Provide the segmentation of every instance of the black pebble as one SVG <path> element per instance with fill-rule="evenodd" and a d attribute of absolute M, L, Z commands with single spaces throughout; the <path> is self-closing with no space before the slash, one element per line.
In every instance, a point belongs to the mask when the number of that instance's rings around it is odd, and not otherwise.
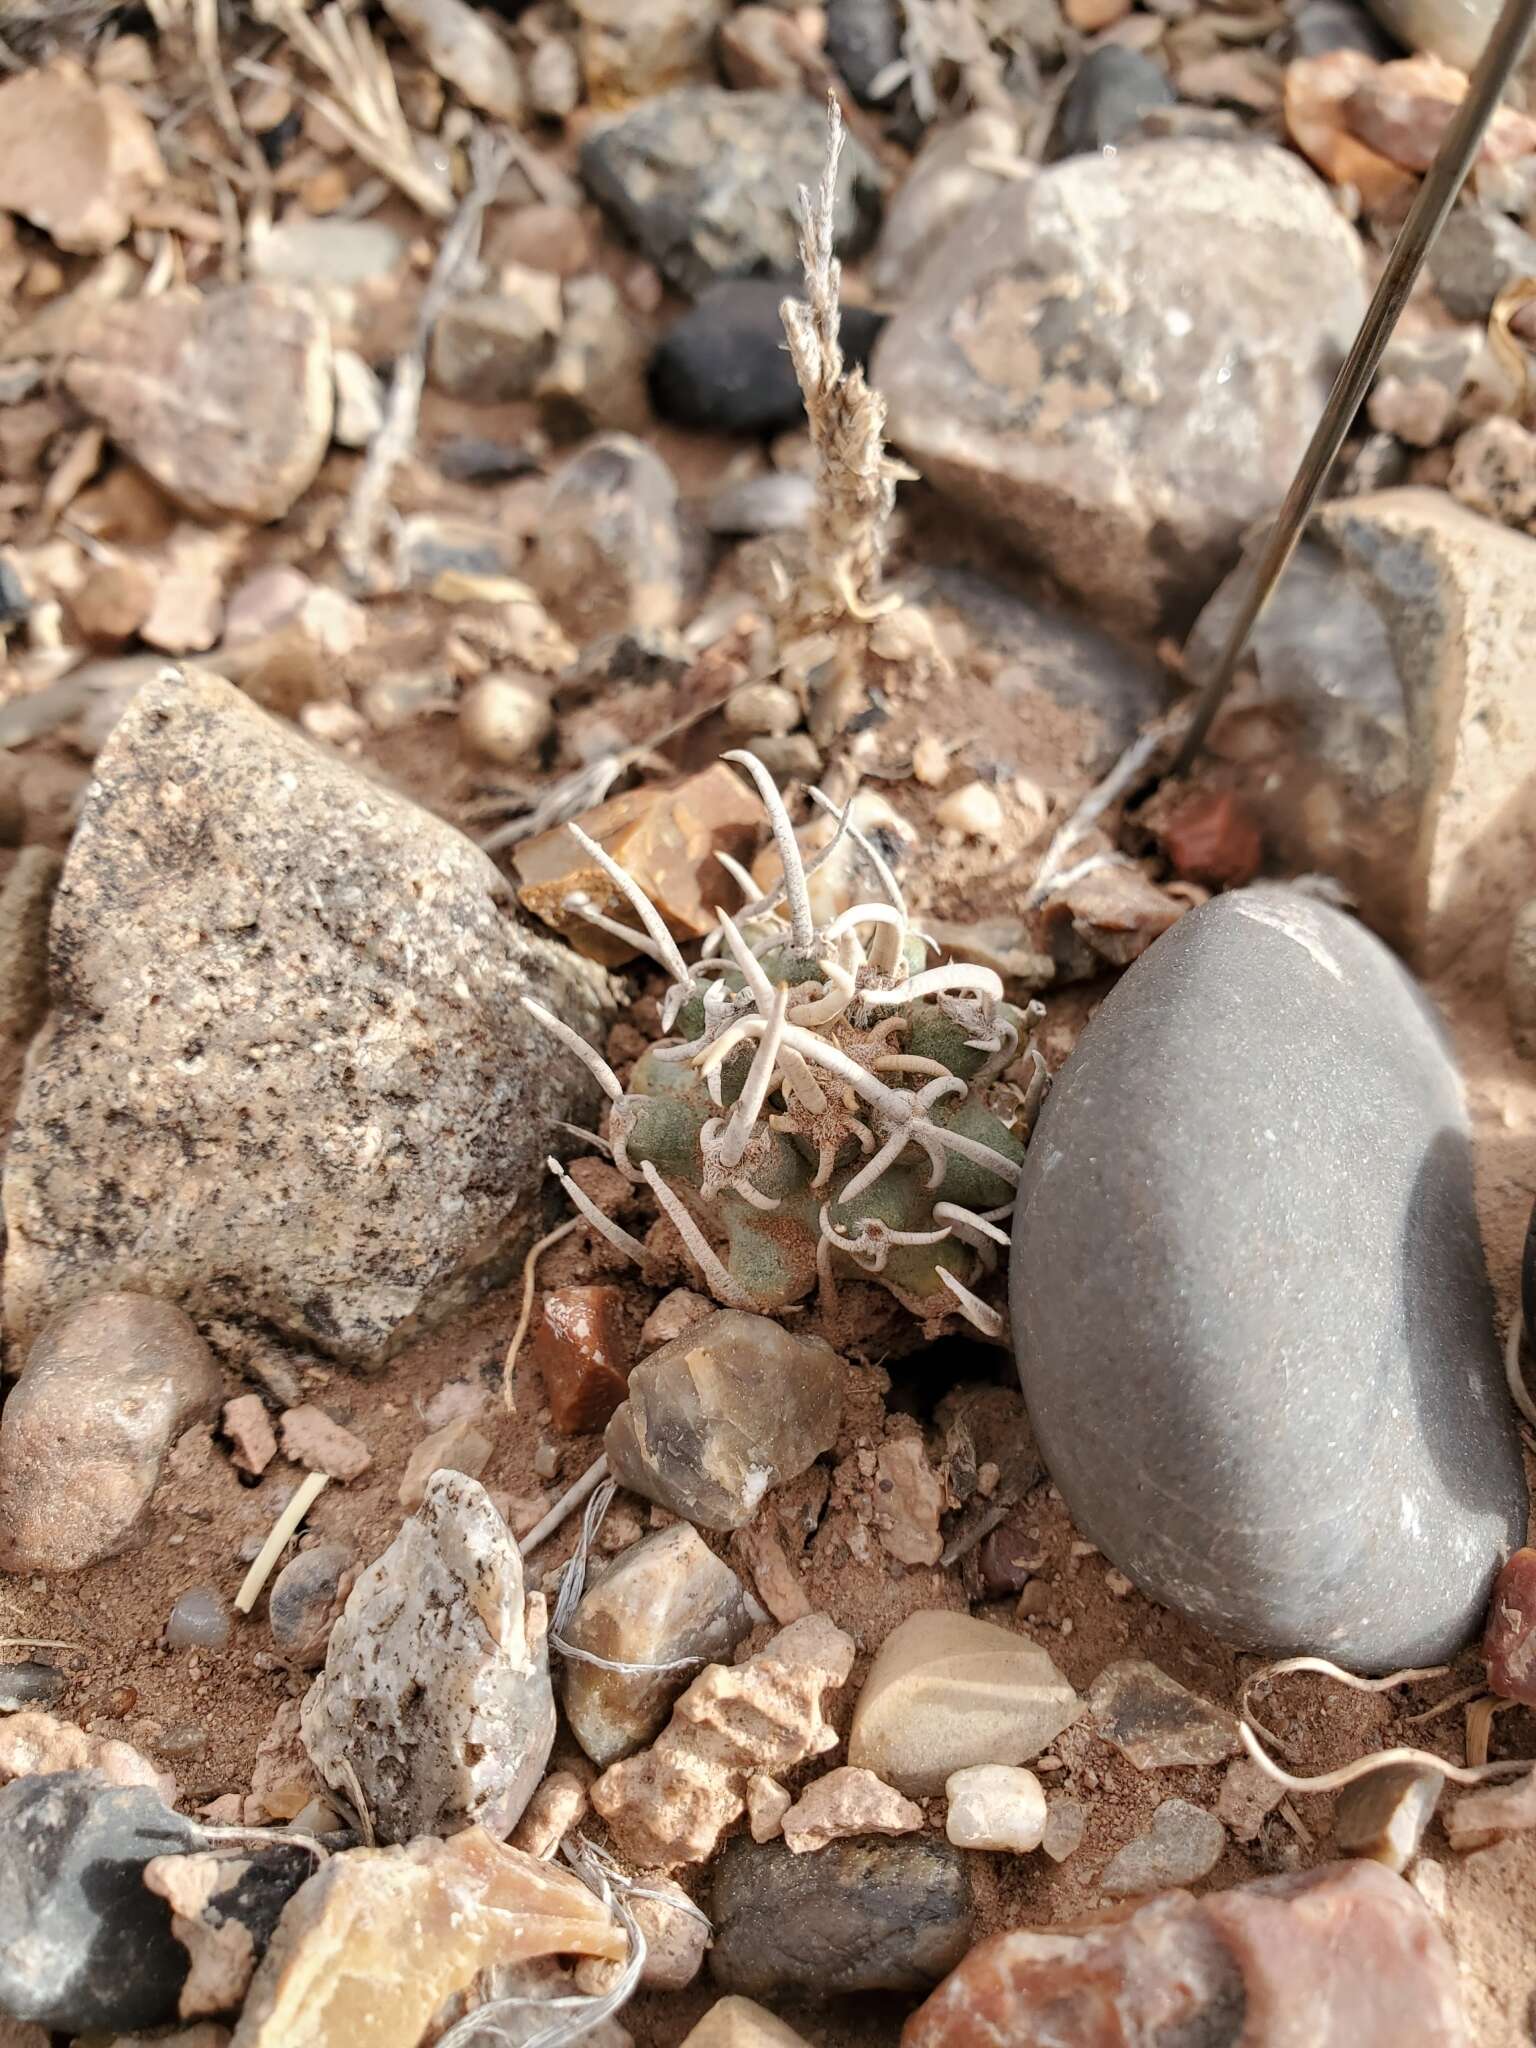
<path fill-rule="evenodd" d="M 69 1772 L 17 1778 L 0 1791 L 0 2014 L 72 2033 L 98 2028 L 131 2032 L 173 2022 L 189 1958 L 172 1934 L 170 1908 L 142 1884 L 142 1868 L 155 1856 L 189 1852 L 207 1846 L 202 1830 L 170 1809 L 148 1787 L 114 1788 L 97 1772 Z"/>
<path fill-rule="evenodd" d="M 650 366 L 650 394 L 658 415 L 677 425 L 725 433 L 766 434 L 796 425 L 803 417 L 803 401 L 785 343 L 779 308 L 786 295 L 799 296 L 801 285 L 766 278 L 729 282 L 708 290 L 657 345 Z M 849 364 L 866 365 L 886 316 L 869 309 L 852 307 L 842 314 L 842 345 Z"/>
<path fill-rule="evenodd" d="M 1159 66 L 1144 54 L 1112 44 L 1097 49 L 1083 61 L 1062 100 L 1045 154 L 1048 162 L 1116 146 L 1132 133 L 1146 112 L 1176 103 L 1177 95 Z"/>
<path fill-rule="evenodd" d="M 902 56 L 902 19 L 896 0 L 830 0 L 826 10 L 825 50 L 828 57 L 860 103 L 869 103 L 869 92 L 879 75 Z"/>
<path fill-rule="evenodd" d="M 16 624 L 26 618 L 31 608 L 30 601 L 16 569 L 8 557 L 0 553 L 0 628 Z"/>

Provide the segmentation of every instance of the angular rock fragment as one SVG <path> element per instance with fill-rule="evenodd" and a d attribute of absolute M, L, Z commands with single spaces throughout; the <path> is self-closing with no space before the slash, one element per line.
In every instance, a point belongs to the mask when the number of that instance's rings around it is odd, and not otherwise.
<path fill-rule="evenodd" d="M 219 679 L 188 676 L 142 687 L 97 760 L 51 920 L 54 1008 L 32 1055 L 5 1164 L 5 1312 L 11 1338 L 25 1345 L 57 1306 L 126 1284 L 177 1298 L 199 1315 L 261 1320 L 299 1344 L 363 1363 L 517 1267 L 548 1150 L 547 1119 L 583 1120 L 596 1093 L 584 1068 L 556 1052 L 517 999 L 526 990 L 591 1039 L 600 1033 L 606 983 L 593 969 L 503 914 L 492 864 L 462 836 L 265 716 Z"/>
<path fill-rule="evenodd" d="M 549 1860 L 566 1836 L 588 1811 L 587 1781 L 572 1771 L 555 1771 L 545 1778 L 529 1803 L 510 1838 L 512 1846 L 543 1860 Z"/>
<path fill-rule="evenodd" d="M 1053 1862 L 1063 1862 L 1078 1850 L 1086 1832 L 1087 1808 L 1081 1801 L 1059 1798 L 1049 1801 L 1045 1828 L 1041 1843 L 1042 1850 Z"/>
<path fill-rule="evenodd" d="M 558 471 L 546 498 L 527 563 L 527 577 L 553 618 L 583 642 L 607 631 L 664 631 L 676 626 L 682 601 L 682 554 L 676 483 L 661 456 L 630 435 L 610 434 L 589 442 Z"/>
<path fill-rule="evenodd" d="M 804 2038 L 754 2001 L 737 1996 L 730 1996 L 717 2001 L 686 2037 L 681 2048 L 809 2048 Z"/>
<path fill-rule="evenodd" d="M 1208 1766 L 1239 1753 L 1240 1745 L 1235 1718 L 1189 1690 L 1148 1660 L 1136 1658 L 1115 1661 L 1101 1672 L 1086 1695 L 1089 1714 L 1098 1733 L 1124 1755 L 1139 1771 L 1182 1766 Z"/>
<path fill-rule="evenodd" d="M 739 859 L 751 854 L 762 820 L 754 798 L 726 763 L 717 763 L 671 788 L 654 785 L 612 799 L 576 821 L 640 886 L 679 937 L 700 937 L 715 927 L 714 911 L 738 893 L 716 856 L 723 852 Z M 585 921 L 572 899 L 579 896 L 608 917 L 632 914 L 610 878 L 563 826 L 521 844 L 514 857 L 522 906 L 562 933 L 583 953 L 614 966 L 634 957 L 633 950 Z"/>
<path fill-rule="evenodd" d="M 33 1343 L 23 1374 L 0 1419 L 0 1571 L 71 1571 L 122 1552 L 145 1539 L 147 1515 L 166 1452 L 191 1424 L 217 1414 L 223 1386 L 207 1347 L 189 1318 L 173 1304 L 138 1294 L 103 1293 L 55 1316 Z"/>
<path fill-rule="evenodd" d="M 768 1491 L 796 1477 L 835 1444 L 842 1406 L 842 1364 L 823 1340 L 800 1336 L 767 1318 L 736 1310 L 720 1310 L 638 1364 L 630 1374 L 627 1398 L 608 1425 L 603 1445 L 618 1483 L 706 1528 L 738 1529 L 751 1519 Z"/>
<path fill-rule="evenodd" d="M 626 0 L 576 0 L 577 49 L 588 94 L 595 106 L 620 105 L 630 100 L 647 98 L 708 70 L 713 43 L 726 11 L 726 0 L 652 0 L 644 9 L 636 9 Z"/>
<path fill-rule="evenodd" d="M 1390 1766 L 1358 1779 L 1341 1793 L 1334 1815 L 1334 1848 L 1343 1855 L 1369 1858 L 1400 1874 L 1414 1859 L 1444 1789 L 1445 1779 L 1440 1772 L 1410 1765 Z"/>
<path fill-rule="evenodd" d="M 98 253 L 111 248 L 127 236 L 138 204 L 165 181 L 165 171 L 153 130 L 130 93 L 117 84 L 93 82 L 73 59 L 60 58 L 44 68 L 20 71 L 0 85 L 0 212 L 20 214 L 66 251 Z"/>
<path fill-rule="evenodd" d="M 759 1845 L 739 1839 L 729 1844 L 716 1866 L 710 1905 L 716 1935 L 710 1954 L 710 1975 L 721 1988 L 759 1997 L 848 1995 L 878 1991 L 914 1991 L 933 1983 L 963 1956 L 970 1937 L 970 1889 L 964 1858 L 944 1841 L 839 1841 L 810 1856 L 796 1856 L 781 1842 Z"/>
<path fill-rule="evenodd" d="M 524 1595 L 522 1559 L 483 1487 L 464 1475 L 442 1470 L 428 1481 L 423 1505 L 378 1560 L 361 1574 L 329 1639 L 325 1666 L 303 1703 L 304 1744 L 321 1778 L 347 1796 L 354 1772 L 380 1840 L 398 1842 L 481 1824 L 494 1836 L 504 1836 L 521 1814 L 544 1771 L 555 1732 L 542 1595 Z"/>
<path fill-rule="evenodd" d="M 1256 886 L 1194 909 L 1117 985 L 1077 1044 L 1042 1113 L 1020 1183 L 1011 1266 L 1013 1330 L 1027 1402 L 1044 1457 L 1078 1528 L 1151 1597 L 1242 1646 L 1283 1654 L 1311 1650 L 1363 1672 L 1422 1666 L 1453 1656 L 1480 1623 L 1495 1571 L 1525 1534 L 1526 1490 L 1494 1329 L 1476 1212 L 1462 1088 L 1425 1000 L 1387 949 L 1345 914 L 1295 890 Z M 1126 1270 L 1107 1293 L 1087 1245 L 1119 1244 Z"/>
<path fill-rule="evenodd" d="M 844 1766 L 810 1782 L 783 1816 L 780 1832 L 785 1843 L 794 1855 L 817 1851 L 833 1841 L 854 1836 L 907 1834 L 926 1825 L 923 1809 L 863 1768 Z"/>
<path fill-rule="evenodd" d="M 1447 1811 L 1444 1826 L 1452 1848 L 1465 1852 L 1484 1848 L 1511 1834 L 1519 1834 L 1536 1827 L 1536 1774 L 1527 1773 L 1509 1783 L 1491 1785 L 1460 1796 Z"/>
<path fill-rule="evenodd" d="M 1143 1895 L 1197 1882 L 1215 1866 L 1226 1845 L 1225 1831 L 1216 1817 L 1183 1798 L 1169 1798 L 1157 1806 L 1147 1831 L 1119 1849 L 1100 1875 L 1099 1887 L 1109 1898 Z"/>
<path fill-rule="evenodd" d="M 938 1523 L 948 1501 L 945 1486 L 929 1462 L 920 1434 L 888 1437 L 879 1445 L 874 1485 L 875 1527 L 882 1548 L 898 1562 L 915 1566 L 937 1565 L 944 1547 Z"/>
<path fill-rule="evenodd" d="M 763 1842 L 781 1836 L 783 1819 L 793 1803 L 792 1795 L 772 1777 L 763 1773 L 754 1773 L 748 1780 L 746 1790 L 746 1805 L 750 1835 L 754 1841 Z"/>
<path fill-rule="evenodd" d="M 1216 1815 L 1236 1841 L 1247 1844 L 1258 1839 L 1265 1820 L 1285 1796 L 1285 1788 L 1259 1766 L 1245 1757 L 1229 1765 L 1224 1775 L 1216 1807 Z"/>
<path fill-rule="evenodd" d="M 373 1463 L 368 1447 L 351 1431 L 311 1403 L 286 1410 L 280 1419 L 280 1437 L 284 1455 L 305 1468 L 344 1482 L 360 1477 Z"/>
<path fill-rule="evenodd" d="M 444 1841 L 429 1838 L 386 1849 L 356 1849 L 334 1858 L 292 1898 L 258 1970 L 235 2032 L 234 2048 L 334 2048 L 341 2042 L 368 2042 L 371 2048 L 417 2048 L 435 2014 L 490 1967 L 559 1953 L 622 1958 L 627 1939 L 616 1921 L 574 1874 L 505 1846 L 477 1826 Z"/>
<path fill-rule="evenodd" d="M 231 1461 L 237 1469 L 258 1478 L 277 1454 L 277 1440 L 264 1403 L 258 1394 L 243 1394 L 225 1403 L 222 1415 L 222 1430 L 233 1446 Z"/>
<path fill-rule="evenodd" d="M 953 1773 L 970 1765 L 996 1763 L 1019 1765 L 1036 1756 L 1080 1714 L 1082 1703 L 1045 1651 L 1027 1639 L 963 1613 L 931 1609 L 911 1615 L 885 1638 L 858 1699 L 849 1740 L 849 1758 L 913 1797 L 937 1796 Z"/>
<path fill-rule="evenodd" d="M 565 1435 L 602 1428 L 625 1397 L 629 1352 L 623 1321 L 624 1291 L 610 1284 L 549 1289 L 543 1296 L 541 1318 L 535 1330 L 531 1352 L 543 1376 L 553 1427 Z"/>
<path fill-rule="evenodd" d="M 1298 870 L 1327 872 L 1341 882 L 1363 918 L 1426 975 L 1439 974 L 1478 929 L 1508 930 L 1531 885 L 1520 807 L 1536 738 L 1536 701 L 1528 689 L 1525 657 L 1536 630 L 1536 540 L 1465 508 L 1443 491 L 1405 486 L 1337 500 L 1318 513 L 1257 630 L 1247 662 L 1266 719 L 1280 715 L 1300 733 L 1277 777 L 1249 776 L 1242 789 L 1271 847 Z M 1251 556 L 1218 591 L 1194 628 L 1188 656 L 1194 676 L 1204 674 L 1241 598 Z"/>
<path fill-rule="evenodd" d="M 1365 305 L 1359 242 L 1314 174 L 1278 147 L 1168 139 L 1063 161 L 986 203 L 937 249 L 875 349 L 872 378 L 889 400 L 891 436 L 935 487 L 993 525 L 1105 616 L 1145 625 L 1203 602 L 1246 527 L 1282 494 Z M 1208 460 L 1206 452 L 1237 445 L 1243 460 Z"/>
<path fill-rule="evenodd" d="M 131 2029 L 163 2024 L 176 2018 L 178 1993 L 187 1973 L 187 1958 L 173 1936 L 168 1908 L 140 1881 L 144 1867 L 154 1857 L 202 1848 L 202 1831 L 166 1806 L 148 1787 L 112 1787 L 97 1772 L 71 1771 L 16 1779 L 0 1793 L 0 2013 L 72 2033 L 96 2027 Z"/>
<path fill-rule="evenodd" d="M 437 321 L 431 343 L 431 373 L 435 386 L 450 396 L 471 404 L 499 404 L 529 396 L 553 349 L 561 315 L 560 281 L 552 275 L 512 266 L 512 276 L 502 275 L 500 292 L 467 294 L 451 301 Z"/>
<path fill-rule="evenodd" d="M 1490 1688 L 1501 1697 L 1536 1707 L 1536 1548 L 1522 1547 L 1507 1560 L 1495 1580 L 1482 1646 Z"/>
<path fill-rule="evenodd" d="M 798 186 L 814 186 L 823 172 L 825 117 L 813 99 L 771 92 L 733 92 L 702 86 L 662 94 L 589 135 L 581 150 L 581 173 L 590 192 L 676 288 L 693 296 L 720 279 L 757 274 L 798 275 L 794 206 Z M 854 256 L 869 242 L 879 213 L 879 173 L 864 147 L 849 136 L 840 161 L 833 226 L 837 253 Z"/>
<path fill-rule="evenodd" d="M 586 1591 L 566 1629 L 564 1640 L 588 1655 L 630 1665 L 679 1666 L 674 1670 L 622 1672 L 567 1655 L 561 1695 L 571 1730 L 587 1755 L 604 1768 L 645 1745 L 664 1726 L 671 1703 L 703 1665 L 726 1657 L 752 1626 L 740 1580 L 706 1547 L 692 1526 L 681 1522 L 631 1545 Z"/>
<path fill-rule="evenodd" d="M 398 1489 L 401 1506 L 413 1512 L 422 1505 L 428 1480 L 438 1471 L 448 1470 L 479 1479 L 490 1460 L 493 1447 L 489 1439 L 469 1419 L 461 1418 L 432 1433 L 420 1443 L 412 1453 Z"/>
<path fill-rule="evenodd" d="M 1038 1779 L 1029 1770 L 1005 1765 L 975 1765 L 953 1772 L 945 1783 L 947 1810 L 945 1828 L 948 1839 L 956 1848 L 1024 1853 L 1040 1848 L 1047 1829 L 1048 1807 Z"/>
<path fill-rule="evenodd" d="M 187 1952 L 190 1968 L 177 1998 L 178 2017 L 185 2020 L 240 2010 L 257 1963 L 269 1944 L 286 1903 L 317 1868 L 317 1853 L 302 1841 L 273 1840 L 244 1847 L 222 1845 L 203 1852 L 157 1856 L 144 1866 L 143 1881 L 149 1891 L 170 1906 L 173 1937 Z"/>
<path fill-rule="evenodd" d="M 855 1656 L 852 1640 L 822 1615 L 812 1615 L 782 1630 L 740 1667 L 709 1666 L 679 1698 L 668 1725 L 651 1749 L 611 1767 L 592 1788 L 593 1807 L 608 1821 L 621 1852 L 641 1865 L 668 1868 L 709 1858 L 726 1826 L 745 1810 L 747 1781 L 756 1773 L 778 1774 L 836 1746 L 837 1734 L 824 1719 L 824 1694 L 844 1684 Z"/>
<path fill-rule="evenodd" d="M 205 520 L 227 515 L 263 523 L 283 517 L 314 480 L 329 443 L 334 401 L 328 328 L 309 295 L 274 285 L 246 284 L 219 288 L 205 296 L 183 291 L 120 303 L 97 314 L 64 371 L 68 389 L 120 447 L 186 509 Z"/>
<path fill-rule="evenodd" d="M 1116 2044 L 1145 2042 L 1149 2014 L 1168 2015 L 1167 2028 L 1214 2048 L 1280 2048 L 1300 2038 L 1311 2048 L 1466 2048 L 1455 1960 L 1431 1913 L 1406 1881 L 1373 1864 L 1351 1861 L 1199 1898 L 1177 1891 L 1076 1927 L 1013 1930 L 985 1940 L 906 2023 L 901 2048 L 969 2048 L 987 2036 L 1015 2044 L 1096 2040 Z"/>

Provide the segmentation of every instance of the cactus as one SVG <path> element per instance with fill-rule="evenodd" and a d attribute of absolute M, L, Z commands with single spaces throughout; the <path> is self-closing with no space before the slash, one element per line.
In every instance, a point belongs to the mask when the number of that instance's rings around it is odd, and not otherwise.
<path fill-rule="evenodd" d="M 1000 1333 L 1001 1317 L 974 1289 L 998 1261 L 1025 1148 L 1012 1123 L 1027 1125 L 1044 1087 L 1044 1066 L 1037 1053 L 1026 1091 L 994 1085 L 1016 1053 L 1025 1015 L 1005 1002 L 995 971 L 962 963 L 925 967 L 927 941 L 912 928 L 899 885 L 876 849 L 819 790 L 810 795 L 838 821 L 831 843 L 806 866 L 776 786 L 755 755 L 730 753 L 756 781 L 781 859 L 782 879 L 765 895 L 728 857 L 721 856 L 748 899 L 733 917 L 723 911 L 697 965 L 686 964 L 660 915 L 627 873 L 575 825 L 569 828 L 632 905 L 644 930 L 634 931 L 573 898 L 585 917 L 655 958 L 672 977 L 661 1015 L 666 1036 L 637 1061 L 626 1090 L 600 1055 L 537 1003 L 525 1005 L 591 1068 L 610 1100 L 608 1140 L 615 1163 L 632 1180 L 648 1184 L 721 1304 L 767 1313 L 819 1289 L 834 1297 L 839 1277 L 871 1276 L 927 1322 L 956 1309 L 989 1336 Z M 815 928 L 807 879 L 847 834 L 869 863 L 881 893 Z M 609 1241 L 642 1262 L 646 1247 L 600 1211 L 553 1158 L 548 1162 L 574 1204 Z M 1012 1096 L 1012 1122 L 988 1098 Z"/>

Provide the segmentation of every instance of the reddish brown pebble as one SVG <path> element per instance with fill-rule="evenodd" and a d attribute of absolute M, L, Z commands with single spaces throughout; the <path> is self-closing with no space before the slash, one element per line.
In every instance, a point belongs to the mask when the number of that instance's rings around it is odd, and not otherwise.
<path fill-rule="evenodd" d="M 279 1421 L 283 1455 L 312 1471 L 321 1472 L 343 1483 L 359 1476 L 372 1465 L 371 1453 L 360 1439 L 313 1404 L 303 1404 L 285 1411 Z"/>
<path fill-rule="evenodd" d="M 264 1404 L 257 1394 L 245 1394 L 226 1402 L 223 1412 L 223 1429 L 232 1446 L 231 1461 L 237 1469 L 253 1476 L 261 1475 L 277 1453 L 277 1440 Z"/>
<path fill-rule="evenodd" d="M 1262 857 L 1262 838 L 1254 820 L 1239 798 L 1227 791 L 1195 791 L 1174 809 L 1160 829 L 1162 845 L 1178 876 L 1216 886 L 1240 886 L 1254 879 Z"/>
<path fill-rule="evenodd" d="M 1536 1547 L 1515 1550 L 1496 1578 L 1483 1644 L 1490 1688 L 1501 1697 L 1536 1707 Z"/>
<path fill-rule="evenodd" d="M 553 1289 L 543 1296 L 543 1317 L 534 1339 L 534 1354 L 543 1376 L 554 1429 L 567 1435 L 603 1428 L 625 1397 L 630 1358 L 621 1320 L 622 1290 L 610 1284 Z"/>
<path fill-rule="evenodd" d="M 1466 2048 L 1454 1955 L 1427 1907 L 1407 1882 L 1376 1863 L 1353 1861 L 1259 1882 L 1197 1900 L 1182 1890 L 1166 1893 L 1129 1911 L 1047 1929 L 1010 1931 L 981 1942 L 905 2025 L 901 2048 L 973 2048 L 980 2040 L 1032 2048 L 1063 2042 L 1092 2042 L 1095 2048 L 1136 2048 L 1154 2038 L 1200 2041 L 1203 2048 L 1278 2048 L 1305 2040 L 1308 2048 Z"/>
<path fill-rule="evenodd" d="M 984 1597 L 1002 1598 L 1021 1593 L 1033 1574 L 1041 1569 L 1044 1561 L 1038 1538 L 1031 1538 L 1027 1530 L 1038 1523 L 1038 1517 L 1020 1505 L 978 1546 L 978 1566 Z"/>

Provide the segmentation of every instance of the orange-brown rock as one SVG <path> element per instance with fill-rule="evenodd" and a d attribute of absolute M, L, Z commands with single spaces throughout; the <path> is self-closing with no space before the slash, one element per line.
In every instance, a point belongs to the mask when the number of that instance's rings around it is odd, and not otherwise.
<path fill-rule="evenodd" d="M 627 1938 L 610 1913 L 574 1874 L 505 1846 L 475 1825 L 445 1841 L 427 1836 L 402 1847 L 354 1850 L 329 1862 L 290 1900 L 251 1986 L 235 2035 L 236 2048 L 334 2048 L 334 2044 L 367 2042 L 370 2048 L 417 2048 L 440 2006 L 469 1987 L 486 1968 L 557 1953 L 621 1959 Z"/>
<path fill-rule="evenodd" d="M 739 893 L 716 857 L 721 851 L 740 859 L 749 858 L 757 840 L 762 813 L 742 780 L 722 762 L 668 789 L 651 786 L 613 798 L 575 822 L 630 874 L 679 937 L 701 937 L 714 928 L 716 905 L 735 903 Z M 615 966 L 634 957 L 634 950 L 587 923 L 570 899 L 579 895 L 601 913 L 633 925 L 634 912 L 610 878 L 561 825 L 519 846 L 515 855 L 521 905 L 569 938 L 587 957 Z"/>
<path fill-rule="evenodd" d="M 1536 1548 L 1524 1547 L 1513 1553 L 1496 1578 L 1483 1643 L 1490 1688 L 1502 1697 L 1536 1707 Z"/>
<path fill-rule="evenodd" d="M 565 1434 L 575 1434 L 602 1428 L 625 1397 L 631 1356 L 623 1322 L 623 1291 L 610 1283 L 552 1289 L 544 1294 L 542 1318 L 533 1338 L 533 1353 L 542 1374 L 554 1429 Z"/>
<path fill-rule="evenodd" d="M 1262 856 L 1262 840 L 1257 824 L 1239 797 L 1228 791 L 1194 791 L 1184 798 L 1158 828 L 1163 847 L 1178 876 L 1216 886 L 1240 886 L 1254 879 Z"/>
<path fill-rule="evenodd" d="M 1433 163 L 1443 137 L 1468 89 L 1468 75 L 1426 52 L 1381 65 L 1357 84 L 1344 104 L 1344 117 L 1351 132 L 1365 144 L 1398 165 L 1421 173 Z M 1536 151 L 1536 122 L 1508 107 L 1499 107 L 1491 117 L 1480 148 L 1481 160 L 1488 163 L 1510 162 Z"/>
<path fill-rule="evenodd" d="M 1412 174 L 1349 132 L 1345 105 L 1359 86 L 1377 72 L 1374 60 L 1359 50 L 1336 49 L 1315 57 L 1296 59 L 1286 68 L 1284 94 L 1285 128 L 1296 147 L 1335 184 L 1354 186 L 1368 212 L 1380 210 L 1413 187 Z"/>
<path fill-rule="evenodd" d="M 1198 2039 L 1202 2048 L 1465 2048 L 1466 2035 L 1453 1952 L 1424 1902 L 1406 1881 L 1374 1862 L 1348 1862 L 1259 1882 L 1197 1900 L 1184 1891 L 1168 1892 L 1126 1912 L 1045 1929 L 1016 1928 L 981 1943 L 906 2023 L 901 2048 L 1053 2048 L 1064 2042 L 1102 2048 L 1142 2048 L 1153 2039 Z"/>

